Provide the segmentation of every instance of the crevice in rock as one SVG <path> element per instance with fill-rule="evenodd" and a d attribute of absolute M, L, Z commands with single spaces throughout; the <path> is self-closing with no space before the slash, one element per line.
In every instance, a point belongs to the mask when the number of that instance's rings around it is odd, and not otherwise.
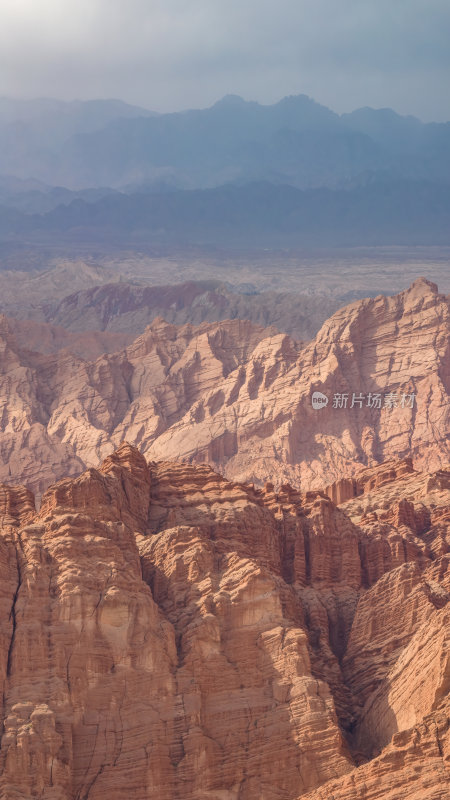
<path fill-rule="evenodd" d="M 294 582 L 295 576 L 295 571 L 294 567 L 295 563 L 295 554 L 296 534 L 298 533 L 290 528 L 286 531 L 286 521 L 283 517 L 282 525 L 283 529 L 280 539 L 281 547 L 281 574 L 286 584 L 290 585 Z"/>
<path fill-rule="evenodd" d="M 82 796 L 80 794 L 80 800 L 88 800 L 92 789 L 94 785 L 103 772 L 104 770 L 105 765 L 102 765 L 99 769 L 97 773 L 91 781 L 85 792 Z"/>
<path fill-rule="evenodd" d="M 359 539 L 358 544 L 358 548 L 360 564 L 361 572 L 361 579 L 362 587 L 365 589 L 369 588 L 370 583 L 367 565 L 366 543 Z"/>
<path fill-rule="evenodd" d="M 310 539 L 309 532 L 305 526 L 303 531 L 304 543 L 305 567 L 305 575 L 306 583 L 310 585 L 311 579 L 311 568 L 310 545 Z"/>
<path fill-rule="evenodd" d="M 12 657 L 15 639 L 17 625 L 16 612 L 16 605 L 19 593 L 22 583 L 22 578 L 19 554 L 17 547 L 15 549 L 18 580 L 17 588 L 14 594 L 12 604 L 9 615 L 9 620 L 12 621 L 12 631 L 8 650 L 6 676 L 9 677 L 11 673 L 12 663 Z M 17 537 L 20 543 L 19 534 Z"/>

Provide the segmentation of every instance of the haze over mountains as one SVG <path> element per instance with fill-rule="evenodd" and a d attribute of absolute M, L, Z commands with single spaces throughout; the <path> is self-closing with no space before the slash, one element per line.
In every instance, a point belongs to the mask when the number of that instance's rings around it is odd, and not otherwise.
<path fill-rule="evenodd" d="M 206 321 L 245 319 L 263 326 L 276 326 L 279 331 L 287 332 L 298 339 L 310 340 L 315 335 L 326 318 L 342 304 L 341 300 L 323 295 L 309 296 L 291 292 L 265 292 L 259 293 L 255 290 L 242 293 L 218 281 L 187 282 L 171 286 L 144 287 L 122 282 L 110 283 L 70 294 L 59 301 L 48 298 L 33 308 L 22 306 L 19 312 L 23 318 L 48 323 L 50 327 L 59 326 L 67 332 L 107 331 L 128 334 L 134 339 L 156 318 L 161 317 L 169 323 L 181 324 L 188 323 L 199 324 Z M 36 346 L 41 349 L 39 341 Z"/>
<path fill-rule="evenodd" d="M 450 625 L 449 512 L 450 270 L 450 218 L 449 125 L 426 125 L 388 110 L 363 109 L 341 117 L 301 95 L 264 107 L 231 95 L 207 110 L 159 115 L 120 103 L 0 102 L 0 202 L 0 575 L 0 797 L 64 800 L 448 800 L 450 751 L 449 658 Z"/>
<path fill-rule="evenodd" d="M 151 116 L 152 112 L 145 109 L 129 105 L 119 100 L 105 100 L 66 102 L 50 99 L 40 99 L 26 100 L 2 97 L 0 101 L 0 141 L 1 145 L 0 166 L 0 174 L 18 177 L 24 179 L 33 178 L 38 181 L 45 174 L 50 178 L 52 165 L 57 163 L 61 156 L 61 149 L 74 135 L 91 133 L 102 129 L 114 120 L 130 118 Z M 48 182 L 52 185 L 59 182 L 52 176 Z"/>
<path fill-rule="evenodd" d="M 0 100 L 0 233 L 3 237 L 62 238 L 114 239 L 148 243 L 149 239 L 165 242 L 280 247 L 284 241 L 290 245 L 421 244 L 445 244 L 450 242 L 450 123 L 423 123 L 412 117 L 401 117 L 391 110 L 365 108 L 340 116 L 300 94 L 267 107 L 229 95 L 209 108 L 160 115 L 116 101 L 65 102 Z"/>
<path fill-rule="evenodd" d="M 231 95 L 225 97 L 210 108 L 159 115 L 118 101 L 96 101 L 73 103 L 57 101 L 0 101 L 0 172 L 24 179 L 32 177 L 52 185 L 63 185 L 72 189 L 103 186 L 123 187 L 129 185 L 147 188 L 208 188 L 230 182 L 246 182 L 265 180 L 293 185 L 301 188 L 346 186 L 352 181 L 364 184 L 369 174 L 390 172 L 396 177 L 450 181 L 450 124 L 424 124 L 413 117 L 401 117 L 391 110 L 366 108 L 340 116 L 304 95 L 287 97 L 270 107 Z"/>

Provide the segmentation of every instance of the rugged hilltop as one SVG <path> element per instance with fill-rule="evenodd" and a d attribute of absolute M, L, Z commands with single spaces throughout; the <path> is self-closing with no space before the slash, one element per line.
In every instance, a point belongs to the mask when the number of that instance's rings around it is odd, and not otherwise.
<path fill-rule="evenodd" d="M 39 493 L 55 480 L 97 464 L 125 439 L 136 445 L 146 458 L 208 463 L 231 480 L 252 481 L 261 486 L 267 478 L 278 486 L 287 481 L 301 489 L 318 488 L 388 459 L 412 456 L 417 469 L 433 470 L 450 461 L 448 437 L 450 372 L 449 299 L 432 283 L 421 278 L 407 290 L 392 297 L 381 296 L 357 301 L 336 312 L 307 345 L 275 330 L 239 319 L 178 325 L 155 319 L 134 342 L 124 349 L 91 360 L 66 350 L 44 354 L 25 349 L 19 329 L 4 316 L 0 320 L 0 479 L 7 483 L 20 481 Z M 327 407 L 313 409 L 312 396 L 317 390 L 328 398 Z M 105 331 L 92 339 L 92 349 L 108 344 Z M 85 334 L 76 346 L 88 347 Z"/>
<path fill-rule="evenodd" d="M 216 280 L 193 280 L 173 285 L 148 286 L 116 280 L 98 285 L 90 286 L 93 278 L 106 280 L 105 271 L 86 270 L 83 264 L 76 264 L 71 272 L 67 266 L 28 276 L 0 272 L 0 312 L 7 315 L 20 343 L 28 344 L 31 336 L 35 347 L 41 352 L 54 352 L 65 347 L 72 349 L 70 337 L 77 342 L 82 334 L 87 342 L 88 333 L 97 332 L 104 342 L 122 336 L 125 340 L 123 346 L 132 342 L 152 322 L 159 317 L 170 323 L 181 325 L 235 319 L 245 319 L 267 328 L 273 325 L 279 330 L 301 340 L 311 340 L 326 319 L 345 302 L 355 298 L 334 296 L 321 291 L 305 295 L 295 291 L 257 291 L 253 284 L 243 285 L 244 293 Z M 83 281 L 90 287 L 67 293 L 73 284 L 77 285 Z M 65 332 L 65 342 L 61 337 L 62 328 Z M 355 297 L 363 294 L 357 288 Z M 115 349 L 106 345 L 105 351 Z M 86 348 L 86 358 L 91 356 Z M 23 291 L 17 291 L 18 284 Z"/>
<path fill-rule="evenodd" d="M 356 495 L 339 507 L 323 492 L 300 493 L 290 486 L 258 488 L 226 480 L 206 465 L 146 461 L 136 449 L 124 444 L 98 468 L 61 481 L 47 490 L 37 513 L 31 492 L 23 487 L 0 486 L 0 560 L 2 621 L 0 644 L 3 731 L 0 749 L 0 794 L 4 798 L 40 796 L 59 800 L 129 800 L 255 800 L 340 798 L 348 800 L 443 800 L 448 797 L 450 754 L 449 657 L 449 469 L 420 474 L 408 461 L 386 464 L 366 472 Z"/>

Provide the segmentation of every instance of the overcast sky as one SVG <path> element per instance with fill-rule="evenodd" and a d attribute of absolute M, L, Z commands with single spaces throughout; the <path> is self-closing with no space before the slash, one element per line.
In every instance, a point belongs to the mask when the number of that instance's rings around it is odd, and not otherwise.
<path fill-rule="evenodd" d="M 450 120 L 450 0 L 72 0 L 0 0 L 0 94 L 9 96 L 75 98 L 115 97 L 159 111 L 208 106 L 228 92 L 269 104 L 288 94 L 303 93 L 341 113 L 367 104 L 376 107 L 390 106 L 402 113 L 411 113 L 425 120 Z"/>

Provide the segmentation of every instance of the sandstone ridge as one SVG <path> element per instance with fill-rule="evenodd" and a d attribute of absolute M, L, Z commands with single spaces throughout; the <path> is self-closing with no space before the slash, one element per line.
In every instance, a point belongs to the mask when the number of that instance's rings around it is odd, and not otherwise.
<path fill-rule="evenodd" d="M 337 507 L 324 491 L 301 492 L 286 483 L 277 490 L 269 482 L 262 488 L 225 479 L 206 465 L 146 461 L 136 448 L 124 443 L 100 465 L 56 483 L 44 493 L 39 511 L 25 488 L 0 486 L 0 559 L 2 618 L 0 645 L 3 732 L 0 745 L 0 797 L 43 797 L 55 800 L 200 800 L 255 800 L 347 798 L 354 800 L 443 800 L 448 796 L 450 753 L 449 659 L 450 606 L 449 469 L 426 473 L 393 465 L 376 467 L 364 478 L 368 490 Z"/>
<path fill-rule="evenodd" d="M 231 480 L 250 481 L 260 486 L 268 479 L 278 486 L 286 482 L 305 490 L 334 484 L 344 478 L 356 478 L 361 471 L 378 463 L 412 457 L 415 468 L 427 471 L 436 470 L 450 461 L 448 434 L 450 373 L 449 300 L 430 282 L 420 278 L 407 290 L 392 297 L 381 296 L 352 303 L 334 314 L 308 345 L 275 330 L 237 319 L 176 326 L 158 318 L 127 348 L 90 360 L 65 350 L 44 354 L 22 348 L 19 327 L 0 317 L 0 479 L 7 484 L 19 480 L 40 494 L 53 481 L 92 466 L 114 450 L 123 438 L 135 444 L 148 460 L 170 459 L 209 464 Z M 358 488 L 345 483 L 332 496 L 348 499 Z M 311 404 L 316 390 L 326 395 L 329 404 L 317 410 Z"/>

